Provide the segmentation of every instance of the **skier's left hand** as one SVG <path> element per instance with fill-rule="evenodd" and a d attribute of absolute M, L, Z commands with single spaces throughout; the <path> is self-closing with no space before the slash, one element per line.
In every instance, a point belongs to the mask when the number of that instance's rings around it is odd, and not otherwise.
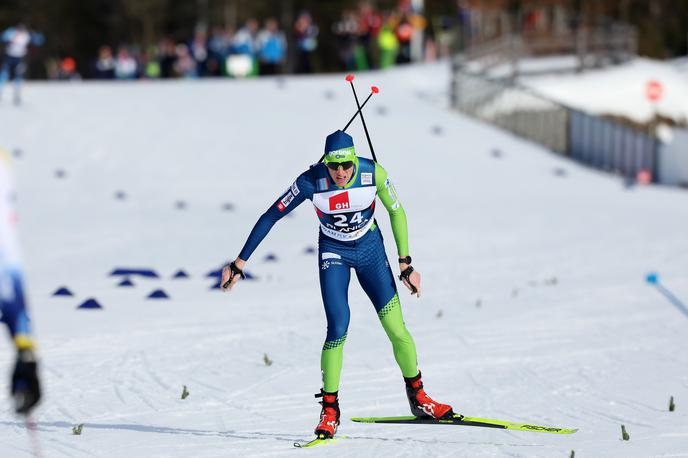
<path fill-rule="evenodd" d="M 406 279 L 402 279 L 402 281 L 407 288 L 408 288 L 412 295 L 414 294 L 418 297 L 420 297 L 421 289 L 421 277 L 418 271 L 414 269 L 410 276 L 408 282 Z M 404 271 L 409 265 L 404 263 L 400 263 L 400 271 Z M 414 286 L 416 288 L 416 292 L 412 291 Z"/>

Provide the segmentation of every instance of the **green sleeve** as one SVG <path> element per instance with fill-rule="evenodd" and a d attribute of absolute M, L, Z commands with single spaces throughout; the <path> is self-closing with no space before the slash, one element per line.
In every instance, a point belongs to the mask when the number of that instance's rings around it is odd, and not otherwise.
<path fill-rule="evenodd" d="M 393 233 L 399 257 L 404 257 L 409 255 L 408 246 L 408 231 L 406 215 L 404 210 L 399 200 L 395 189 L 388 177 L 386 170 L 376 162 L 375 167 L 375 179 L 377 191 L 377 195 L 389 214 Z"/>

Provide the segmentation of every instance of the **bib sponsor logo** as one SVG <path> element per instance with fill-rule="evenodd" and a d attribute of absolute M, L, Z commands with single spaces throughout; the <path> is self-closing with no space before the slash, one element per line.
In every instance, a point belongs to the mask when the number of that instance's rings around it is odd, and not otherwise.
<path fill-rule="evenodd" d="M 321 223 L 320 227 L 323 234 L 327 236 L 336 240 L 341 240 L 346 241 L 355 240 L 360 238 L 365 235 L 372 225 L 373 221 L 371 218 L 365 225 L 357 230 L 350 232 L 350 229 L 342 230 L 341 228 L 333 229 Z M 330 259 L 329 262 L 333 263 L 335 262 L 339 262 L 338 260 Z"/>
<path fill-rule="evenodd" d="M 300 191 L 295 181 L 291 186 L 291 190 L 294 196 L 296 196 L 298 195 Z"/>
<path fill-rule="evenodd" d="M 286 211 L 285 210 L 293 200 L 294 199 L 294 195 L 291 190 L 278 204 L 277 207 L 280 212 Z"/>
<path fill-rule="evenodd" d="M 350 208 L 349 196 L 348 191 L 335 195 L 329 198 L 329 207 L 330 211 L 345 210 Z"/>
<path fill-rule="evenodd" d="M 529 425 L 525 424 L 527 425 L 522 425 L 522 428 L 525 429 L 535 431 L 544 431 L 557 433 L 556 432 L 562 431 L 562 429 L 554 427 L 547 427 L 535 425 Z"/>
<path fill-rule="evenodd" d="M 337 159 L 343 159 L 354 156 L 354 151 L 352 147 L 347 147 L 349 148 L 345 148 L 333 151 L 330 152 L 329 155 L 332 156 Z"/>
<path fill-rule="evenodd" d="M 364 185 L 371 185 L 373 181 L 372 177 L 372 173 L 362 173 L 361 176 L 361 184 Z"/>

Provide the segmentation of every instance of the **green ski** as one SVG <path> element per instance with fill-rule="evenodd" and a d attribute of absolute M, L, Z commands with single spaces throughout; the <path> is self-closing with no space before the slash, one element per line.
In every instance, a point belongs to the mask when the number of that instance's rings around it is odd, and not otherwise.
<path fill-rule="evenodd" d="M 426 424 L 447 425 L 468 426 L 514 430 L 558 434 L 574 434 L 579 429 L 572 429 L 513 422 L 508 421 L 471 417 L 466 417 L 456 414 L 450 419 L 439 419 L 410 416 L 384 417 L 352 418 L 353 422 L 369 423 L 398 424 Z"/>
<path fill-rule="evenodd" d="M 311 448 L 320 445 L 333 443 L 341 439 L 346 438 L 346 436 L 338 436 L 334 438 L 326 438 L 322 435 L 312 440 L 307 442 L 294 442 L 294 447 L 299 448 Z"/>

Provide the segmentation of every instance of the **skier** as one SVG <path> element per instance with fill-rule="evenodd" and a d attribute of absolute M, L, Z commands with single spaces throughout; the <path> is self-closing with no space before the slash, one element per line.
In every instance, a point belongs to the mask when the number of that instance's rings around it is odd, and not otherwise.
<path fill-rule="evenodd" d="M 44 38 L 42 34 L 30 31 L 25 24 L 21 23 L 15 27 L 11 27 L 4 31 L 1 39 L 5 47 L 4 54 L 0 68 L 0 98 L 4 84 L 8 79 L 14 80 L 15 86 L 13 103 L 18 106 L 21 102 L 21 96 L 20 92 L 22 79 L 26 68 L 24 60 L 27 54 L 29 45 L 32 44 L 39 46 L 43 44 Z"/>
<path fill-rule="evenodd" d="M 17 356 L 11 383 L 11 393 L 14 400 L 14 406 L 17 413 L 28 414 L 39 401 L 41 396 L 33 341 L 31 337 L 29 318 L 26 311 L 22 286 L 21 269 L 18 259 L 18 251 L 14 226 L 16 218 L 13 208 L 13 201 L 14 197 L 11 185 L 8 155 L 0 149 L 0 316 L 0 320 L 7 325 L 14 342 L 17 352 Z"/>
<path fill-rule="evenodd" d="M 400 278 L 408 289 L 419 297 L 421 282 L 419 273 L 412 268 L 408 248 L 406 215 L 395 190 L 384 168 L 372 160 L 356 156 L 352 137 L 339 129 L 326 138 L 324 160 L 300 175 L 295 181 L 259 219 L 236 260 L 224 267 L 222 274 L 223 290 L 230 290 L 243 276 L 243 268 L 251 255 L 275 223 L 307 199 L 313 202 L 320 223 L 319 240 L 320 286 L 328 325 L 327 334 L 321 355 L 323 386 L 317 397 L 322 397 L 320 420 L 314 431 L 319 438 L 333 438 L 339 423 L 340 412 L 338 400 L 338 393 L 343 354 L 350 314 L 347 295 L 351 268 L 355 270 L 360 284 L 372 302 L 383 327 L 392 344 L 395 358 L 405 380 L 407 394 L 412 414 L 419 417 L 453 418 L 452 406 L 433 401 L 425 392 L 417 365 L 415 344 L 404 323 L 396 286 L 385 252 L 382 236 L 373 216 L 376 195 L 388 211 L 399 257 Z"/>

